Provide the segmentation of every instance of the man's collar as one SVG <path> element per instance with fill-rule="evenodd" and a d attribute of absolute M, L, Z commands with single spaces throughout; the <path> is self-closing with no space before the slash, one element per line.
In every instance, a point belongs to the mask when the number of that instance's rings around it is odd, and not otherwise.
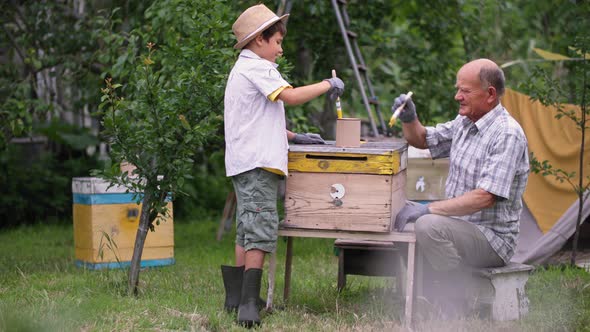
<path fill-rule="evenodd" d="M 498 103 L 498 105 L 488 112 L 481 118 L 474 123 L 468 117 L 463 117 L 462 121 L 463 127 L 469 127 L 475 125 L 478 131 L 483 131 L 491 125 L 495 120 L 505 110 L 501 103 Z"/>
<path fill-rule="evenodd" d="M 478 129 L 478 131 L 484 131 L 491 126 L 498 117 L 504 112 L 504 108 L 501 103 L 498 103 L 498 105 L 492 109 L 492 110 L 485 114 L 482 118 L 478 120 L 475 124 Z"/>

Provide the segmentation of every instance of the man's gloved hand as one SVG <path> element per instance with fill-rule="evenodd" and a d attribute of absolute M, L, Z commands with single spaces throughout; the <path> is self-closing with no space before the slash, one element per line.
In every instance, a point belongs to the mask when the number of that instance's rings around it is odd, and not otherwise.
<path fill-rule="evenodd" d="M 420 217 L 426 214 L 430 214 L 430 211 L 427 205 L 419 204 L 406 204 L 400 211 L 397 215 L 394 226 L 395 229 L 400 232 L 404 229 L 405 225 L 409 222 L 414 222 Z"/>
<path fill-rule="evenodd" d="M 296 134 L 292 141 L 295 144 L 325 144 L 325 142 L 319 134 L 311 133 L 307 133 L 303 134 Z"/>
<path fill-rule="evenodd" d="M 331 87 L 327 92 L 328 97 L 333 101 L 334 100 L 335 100 L 343 94 L 344 90 L 344 84 L 342 80 L 337 77 L 333 77 L 333 78 L 326 79 L 323 81 L 327 81 L 330 83 Z"/>
<path fill-rule="evenodd" d="M 415 120 L 417 116 L 415 106 L 410 97 L 406 102 L 405 106 L 400 113 L 398 117 L 402 122 L 407 123 L 411 122 Z M 400 96 L 395 99 L 391 111 L 394 112 L 406 99 L 406 94 L 400 94 Z"/>

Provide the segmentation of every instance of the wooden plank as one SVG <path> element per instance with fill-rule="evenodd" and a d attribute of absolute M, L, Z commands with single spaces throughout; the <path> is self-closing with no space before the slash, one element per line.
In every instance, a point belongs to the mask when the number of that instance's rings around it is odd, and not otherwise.
<path fill-rule="evenodd" d="M 77 204 L 73 204 L 73 219 L 74 241 L 75 247 L 86 248 L 91 248 L 93 242 L 92 219 L 92 205 Z"/>
<path fill-rule="evenodd" d="M 403 209 L 405 205 L 407 200 L 406 195 L 406 180 L 407 182 L 406 170 L 403 170 L 402 172 L 392 177 L 392 181 L 391 200 L 391 208 L 390 212 L 391 216 L 391 224 L 390 229 L 393 229 L 396 217 L 399 212 Z"/>
<path fill-rule="evenodd" d="M 338 153 L 370 154 L 383 154 L 387 152 L 396 151 L 399 155 L 403 152 L 407 151 L 407 143 L 404 141 L 369 142 L 362 142 L 361 147 L 336 147 L 334 141 L 326 141 L 327 144 L 319 145 L 318 144 L 312 145 L 291 144 L 289 147 L 289 152 L 315 152 Z"/>
<path fill-rule="evenodd" d="M 270 312 L 271 311 L 272 311 L 274 292 L 275 283 L 276 265 L 276 251 L 271 253 L 270 253 L 268 273 L 268 284 L 269 284 L 268 288 L 266 306 L 266 310 Z"/>
<path fill-rule="evenodd" d="M 99 254 L 99 248 L 75 248 L 75 258 L 78 260 L 89 263 L 98 263 L 117 262 L 117 257 L 121 263 L 131 261 L 133 252 L 133 248 L 120 248 L 112 250 L 105 246 L 102 251 L 102 259 Z M 144 247 L 142 254 L 142 260 L 174 258 L 174 246 L 167 246 L 165 247 Z"/>
<path fill-rule="evenodd" d="M 525 272 L 527 273 L 535 269 L 533 266 L 515 262 L 511 262 L 506 265 L 501 267 L 491 268 L 482 268 L 475 270 L 476 274 L 489 278 L 495 275 L 504 274 L 518 273 Z"/>
<path fill-rule="evenodd" d="M 390 241 L 395 242 L 403 242 L 412 243 L 416 241 L 415 233 L 411 232 L 392 232 L 386 233 L 364 232 L 341 231 L 298 229 L 283 228 L 281 224 L 279 228 L 278 235 L 288 237 L 299 237 L 322 238 L 347 239 L 362 240 Z"/>
<path fill-rule="evenodd" d="M 347 248 L 351 247 L 364 249 L 369 250 L 377 248 L 395 248 L 394 242 L 388 241 L 377 241 L 359 240 L 341 239 L 337 239 L 334 244 L 337 248 Z"/>
<path fill-rule="evenodd" d="M 405 310 L 405 326 L 411 326 L 412 322 L 413 305 L 414 293 L 414 268 L 415 254 L 415 243 L 408 243 L 408 265 L 406 273 L 406 289 L 405 293 L 406 297 Z"/>
<path fill-rule="evenodd" d="M 405 181 L 404 177 L 380 175 L 330 173 L 326 174 L 293 172 L 288 175 L 285 208 L 286 218 L 282 226 L 296 228 L 383 232 L 389 232 L 391 227 L 392 211 L 396 214 L 403 206 L 405 199 L 403 192 Z M 342 204 L 338 205 L 330 194 L 333 184 L 342 184 L 345 189 L 345 193 L 341 200 Z M 395 207 L 392 206 L 392 197 L 396 197 Z"/>
<path fill-rule="evenodd" d="M 446 184 L 449 168 L 449 159 L 437 159 L 437 160 L 417 158 L 408 158 L 406 194 L 409 200 L 442 200 L 446 198 L 445 192 Z"/>
<path fill-rule="evenodd" d="M 293 245 L 293 238 L 288 236 L 287 241 L 286 257 L 285 264 L 285 271 L 284 286 L 283 297 L 285 304 L 288 301 L 290 293 L 290 288 L 292 268 Z"/>
<path fill-rule="evenodd" d="M 378 174 L 385 175 L 396 174 L 400 172 L 401 166 L 399 153 L 394 151 L 387 151 L 381 154 L 365 154 L 316 152 L 290 152 L 288 168 L 290 172 L 307 172 L 330 173 Z"/>
<path fill-rule="evenodd" d="M 119 249 L 128 248 L 133 248 L 139 221 L 139 215 L 134 218 L 128 218 L 128 209 L 135 209 L 141 210 L 141 206 L 134 203 L 127 204 L 117 204 L 95 205 L 74 204 L 74 240 L 76 248 L 87 248 L 96 249 L 100 247 L 101 240 L 104 244 L 107 240 L 103 233 L 105 233 L 115 242 Z M 146 238 L 145 247 L 165 247 L 174 245 L 173 224 L 173 216 L 172 203 L 168 203 L 168 211 L 169 215 L 160 221 L 160 225 L 155 225 L 155 232 L 149 232 Z"/>

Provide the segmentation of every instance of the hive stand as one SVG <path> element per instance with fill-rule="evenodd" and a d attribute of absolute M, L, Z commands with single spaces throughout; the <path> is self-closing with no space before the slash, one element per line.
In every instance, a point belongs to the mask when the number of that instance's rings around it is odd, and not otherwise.
<path fill-rule="evenodd" d="M 529 301 L 525 293 L 525 286 L 530 273 L 534 268 L 533 266 L 512 262 L 503 267 L 478 269 L 473 274 L 490 280 L 494 289 L 494 294 L 492 295 L 491 312 L 487 313 L 493 320 L 503 321 L 510 320 L 516 320 L 526 315 L 528 312 Z"/>

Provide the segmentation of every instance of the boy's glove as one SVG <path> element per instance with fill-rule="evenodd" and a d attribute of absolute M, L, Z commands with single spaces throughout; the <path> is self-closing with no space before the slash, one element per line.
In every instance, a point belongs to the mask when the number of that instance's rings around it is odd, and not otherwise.
<path fill-rule="evenodd" d="M 407 123 L 414 121 L 417 118 L 415 106 L 410 97 L 406 102 L 405 106 L 400 113 L 398 117 L 402 122 Z M 391 109 L 393 113 L 406 99 L 406 94 L 400 94 L 400 96 L 395 99 L 393 105 Z"/>
<path fill-rule="evenodd" d="M 334 100 L 342 95 L 344 91 L 344 84 L 342 80 L 337 77 L 333 77 L 333 78 L 326 79 L 323 81 L 327 81 L 330 83 L 331 87 L 327 92 L 328 97 L 333 101 Z"/>
<path fill-rule="evenodd" d="M 311 133 L 306 133 L 304 134 L 296 134 L 296 135 L 293 140 L 292 140 L 294 144 L 325 144 L 325 142 L 321 137 L 319 134 Z"/>
<path fill-rule="evenodd" d="M 406 204 L 402 210 L 397 214 L 394 226 L 395 229 L 400 232 L 404 229 L 405 225 L 409 222 L 415 222 L 417 219 L 426 214 L 430 214 L 430 211 L 427 205 L 419 204 Z"/>

